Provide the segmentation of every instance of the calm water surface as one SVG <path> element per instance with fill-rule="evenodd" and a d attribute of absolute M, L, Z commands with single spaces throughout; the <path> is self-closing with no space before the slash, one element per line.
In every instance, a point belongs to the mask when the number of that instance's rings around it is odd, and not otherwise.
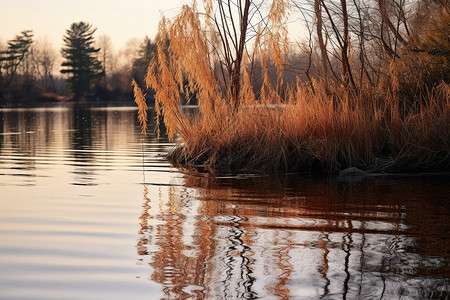
<path fill-rule="evenodd" d="M 0 299 L 394 299 L 445 299 L 450 297 L 450 177 L 369 178 L 359 182 L 340 182 L 335 179 L 322 179 L 294 176 L 277 177 L 235 176 L 216 178 L 199 174 L 190 174 L 171 167 L 163 156 L 174 146 L 164 138 L 158 139 L 150 133 L 143 141 L 136 120 L 137 111 L 133 108 L 54 107 L 35 109 L 0 109 Z"/>

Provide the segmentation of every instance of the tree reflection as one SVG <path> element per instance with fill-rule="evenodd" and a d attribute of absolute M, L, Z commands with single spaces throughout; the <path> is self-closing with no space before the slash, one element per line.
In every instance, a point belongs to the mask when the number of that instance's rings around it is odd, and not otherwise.
<path fill-rule="evenodd" d="M 351 232 L 350 232 L 343 236 L 342 249 L 345 253 L 344 266 L 344 271 L 346 275 L 343 284 L 343 299 L 347 299 L 347 297 L 349 289 L 349 283 L 351 275 L 350 274 L 349 268 L 349 264 L 351 252 L 351 248 L 353 241 L 351 236 L 352 236 Z M 348 227 L 351 228 L 351 222 L 347 221 Z"/>
<path fill-rule="evenodd" d="M 74 177 L 73 185 L 96 185 L 95 180 L 95 173 L 93 167 L 95 164 L 95 155 L 96 157 L 95 148 L 92 144 L 93 140 L 93 131 L 98 130 L 98 124 L 94 123 L 96 119 L 92 115 L 92 111 L 89 109 L 75 105 L 73 111 L 72 120 L 68 122 L 73 124 L 69 127 L 74 128 L 70 135 L 71 141 L 71 154 L 73 158 L 71 165 L 75 167 L 73 171 Z"/>
<path fill-rule="evenodd" d="M 57 152 L 56 148 L 59 147 L 67 146 L 67 139 L 66 132 L 63 130 L 64 126 L 61 121 L 66 116 L 66 111 L 59 108 L 51 109 L 29 109 L 13 108 L 13 109 L 0 109 L 0 152 L 2 159 L 0 162 L 1 168 L 7 175 L 22 178 L 21 185 L 35 185 L 36 178 L 48 176 L 45 172 L 37 168 L 43 158 L 53 157 Z"/>
<path fill-rule="evenodd" d="M 226 277 L 221 280 L 223 288 L 221 293 L 225 299 L 253 299 L 257 298 L 257 294 L 253 290 L 253 284 L 255 279 L 252 275 L 253 271 L 251 267 L 253 260 L 249 257 L 251 249 L 251 245 L 247 244 L 244 240 L 246 235 L 246 230 L 242 228 L 241 223 L 246 221 L 246 218 L 238 216 L 236 210 L 232 216 L 227 217 L 227 226 L 222 226 L 222 232 L 224 230 L 223 239 L 219 239 L 226 243 L 220 252 L 217 251 L 217 256 L 223 253 L 223 257 L 220 259 L 224 261 L 225 265 L 223 271 Z M 219 242 L 219 248 L 223 242 Z"/>
<path fill-rule="evenodd" d="M 162 284 L 166 299 L 185 299 L 192 297 L 211 299 L 252 299 L 270 297 L 289 299 L 297 297 L 337 298 L 350 299 L 369 297 L 386 298 L 407 296 L 417 298 L 448 294 L 448 244 L 442 246 L 439 256 L 429 256 L 422 251 L 424 237 L 442 232 L 433 219 L 423 220 L 415 211 L 423 205 L 423 198 L 405 197 L 411 184 L 403 185 L 402 181 L 375 179 L 367 183 L 335 183 L 318 179 L 286 178 L 278 182 L 272 178 L 213 178 L 196 174 L 185 176 L 184 187 L 170 187 L 159 193 L 158 210 L 149 211 L 148 190 L 144 187 L 144 199 L 138 254 L 148 258 L 152 271 L 151 279 Z M 421 214 L 440 215 L 438 222 L 449 219 L 448 208 L 438 214 L 436 209 L 443 209 L 442 204 L 429 202 Z M 419 189 L 414 191 L 416 195 L 427 192 Z M 434 270 L 438 276 L 429 276 Z M 426 285 L 420 284 L 424 280 L 429 280 Z M 149 234 L 152 225 L 156 229 Z M 448 240 L 448 232 L 442 238 Z"/>
<path fill-rule="evenodd" d="M 0 154 L 2 153 L 4 141 L 4 135 L 3 133 L 5 132 L 4 129 L 4 112 L 2 111 L 0 111 L 0 134 L 1 132 L 0 137 Z"/>
<path fill-rule="evenodd" d="M 318 247 L 323 250 L 323 257 L 322 264 L 319 266 L 318 271 L 321 275 L 325 283 L 323 288 L 323 292 L 321 296 L 321 298 L 322 298 L 326 297 L 329 293 L 330 280 L 328 279 L 327 275 L 329 268 L 328 255 L 330 251 L 328 249 L 327 243 L 331 242 L 330 241 L 328 235 L 328 233 L 322 233 L 319 240 Z"/>

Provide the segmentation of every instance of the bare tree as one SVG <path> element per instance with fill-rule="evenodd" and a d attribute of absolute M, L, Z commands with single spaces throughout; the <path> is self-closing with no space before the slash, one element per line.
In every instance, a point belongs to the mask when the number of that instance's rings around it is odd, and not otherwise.
<path fill-rule="evenodd" d="M 43 92 L 50 91 L 54 92 L 56 88 L 53 75 L 55 71 L 55 65 L 57 64 L 58 56 L 57 50 L 56 50 L 48 39 L 38 39 L 32 47 L 30 56 L 33 64 L 33 68 L 35 75 L 40 78 L 42 90 Z"/>
<path fill-rule="evenodd" d="M 112 70 L 112 63 L 114 59 L 113 55 L 114 57 L 112 46 L 111 38 L 107 35 L 103 35 L 99 36 L 97 41 L 97 45 L 100 50 L 98 54 L 99 55 L 99 59 L 102 65 L 103 77 L 103 83 L 105 88 L 106 88 L 107 82 L 107 77 L 111 76 Z"/>
<path fill-rule="evenodd" d="M 138 56 L 138 49 L 141 42 L 138 38 L 133 38 L 128 41 L 122 48 L 113 55 L 111 57 L 110 63 L 111 69 L 109 73 L 111 78 L 107 79 L 111 89 L 127 93 L 131 92 L 131 87 L 130 82 L 133 75 L 133 63 Z"/>
<path fill-rule="evenodd" d="M 210 38 L 209 43 L 213 50 L 213 53 L 217 59 L 221 72 L 224 85 L 233 103 L 234 108 L 238 110 L 241 88 L 243 59 L 245 55 L 249 53 L 248 45 L 250 40 L 254 39 L 264 31 L 268 29 L 269 20 L 264 20 L 262 7 L 265 1 L 258 2 L 249 0 L 238 0 L 237 2 L 229 0 L 214 1 L 206 0 L 205 5 L 208 21 L 213 26 L 209 27 L 214 31 L 214 35 L 217 39 Z M 277 13 L 273 11 L 272 14 Z"/>
<path fill-rule="evenodd" d="M 0 40 L 0 87 L 2 86 L 3 80 L 3 73 L 2 71 L 4 63 L 5 63 L 3 59 L 3 53 L 5 53 L 6 49 L 6 47 L 2 40 Z M 0 92 L 1 94 L 1 90 Z"/>
<path fill-rule="evenodd" d="M 321 0 L 314 0 L 314 9 L 316 20 L 316 33 L 321 55 L 322 66 L 323 68 L 324 74 L 328 74 L 328 56 L 325 43 L 324 44 L 323 31 L 323 22 L 322 15 Z"/>
<path fill-rule="evenodd" d="M 217 91 L 221 92 L 222 96 L 235 111 L 239 109 L 245 70 L 249 61 L 243 62 L 247 59 L 253 60 L 257 52 L 262 55 L 262 48 L 270 49 L 270 53 L 279 74 L 283 66 L 282 49 L 287 43 L 285 27 L 286 0 L 261 1 L 251 0 L 222 0 L 218 1 L 208 0 L 203 0 L 204 5 L 202 9 L 205 13 L 201 13 L 196 5 L 183 7 L 182 12 L 173 20 L 163 19 L 160 26 L 157 63 L 150 68 L 147 78 L 147 84 L 156 90 L 166 90 L 159 86 L 158 77 L 169 77 L 168 72 L 177 74 L 172 85 L 183 87 L 180 81 L 188 80 L 190 91 L 197 91 L 208 109 L 213 109 Z M 173 91 L 167 91 L 167 96 L 176 99 L 179 95 L 172 95 Z M 252 46 L 258 50 L 253 51 Z M 261 59 L 262 64 L 266 61 Z M 214 71 L 218 69 L 218 74 Z M 176 65 L 179 69 L 175 70 Z"/>

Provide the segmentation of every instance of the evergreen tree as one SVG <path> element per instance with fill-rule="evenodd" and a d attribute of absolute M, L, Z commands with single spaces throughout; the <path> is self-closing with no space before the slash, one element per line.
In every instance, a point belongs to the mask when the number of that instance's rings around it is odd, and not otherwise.
<path fill-rule="evenodd" d="M 143 42 L 139 46 L 137 53 L 137 57 L 133 60 L 133 72 L 132 77 L 140 84 L 142 84 L 148 67 L 151 60 L 156 56 L 157 50 L 156 43 L 151 41 L 151 40 L 147 35 Z"/>
<path fill-rule="evenodd" d="M 92 29 L 92 25 L 85 22 L 79 22 L 77 23 L 72 23 L 70 29 L 66 30 L 66 35 L 62 38 L 65 44 L 61 51 L 62 55 L 65 60 L 61 65 L 63 68 L 60 73 L 69 74 L 67 82 L 69 88 L 75 95 L 75 99 L 79 99 L 82 94 L 89 91 L 93 80 L 102 76 L 102 65 L 98 59 L 97 54 L 100 48 L 95 48 L 94 45 L 95 41 L 93 35 L 97 28 Z"/>
<path fill-rule="evenodd" d="M 30 48 L 33 41 L 33 30 L 24 30 L 12 40 L 8 41 L 8 47 L 6 51 L 0 51 L 0 86 L 2 85 L 3 75 L 1 71 L 1 67 L 5 69 L 6 78 L 6 86 L 9 87 L 16 73 L 18 67 L 26 57 L 29 53 Z"/>

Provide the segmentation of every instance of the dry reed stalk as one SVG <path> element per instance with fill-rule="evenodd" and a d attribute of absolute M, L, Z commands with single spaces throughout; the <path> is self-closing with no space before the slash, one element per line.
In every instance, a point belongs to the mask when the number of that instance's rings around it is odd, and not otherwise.
<path fill-rule="evenodd" d="M 171 21 L 164 19 L 160 24 L 160 36 L 170 37 L 170 47 L 162 38 L 158 43 L 158 57 L 149 68 L 146 79 L 147 85 L 156 91 L 156 109 L 158 117 L 163 115 L 170 139 L 179 133 L 183 147 L 177 148 L 170 156 L 173 161 L 189 166 L 198 166 L 225 171 L 260 172 L 281 172 L 317 171 L 331 173 L 349 167 L 357 167 L 367 170 L 390 171 L 421 171 L 450 170 L 450 87 L 444 83 L 434 89 L 422 94 L 423 99 L 418 110 L 416 104 L 409 106 L 402 103 L 399 95 L 401 75 L 399 65 L 391 64 L 388 91 L 378 92 L 374 89 L 368 88 L 357 93 L 349 88 L 329 81 L 313 79 L 314 90 L 308 85 L 299 83 L 288 88 L 282 98 L 277 84 L 270 80 L 265 58 L 271 57 L 275 67 L 282 62 L 282 52 L 269 50 L 263 46 L 257 53 L 261 59 L 262 85 L 257 97 L 246 67 L 242 69 L 240 101 L 243 105 L 236 111 L 230 105 L 229 94 L 221 92 L 220 79 L 216 78 L 212 71 L 206 36 L 199 19 L 199 13 L 194 7 L 184 6 L 180 16 Z M 196 92 L 200 110 L 198 116 L 189 119 L 180 112 L 180 94 Z M 143 94 L 134 82 L 136 101 L 141 109 Z M 283 35 L 275 35 L 271 41 L 282 45 Z M 271 8 L 277 11 L 284 11 L 281 1 Z M 257 40 L 258 45 L 271 44 L 266 40 Z M 186 78 L 189 82 L 187 88 L 183 83 Z M 212 13 L 207 6 L 206 15 Z M 258 35 L 256 39 L 265 39 Z"/>
<path fill-rule="evenodd" d="M 188 164 L 207 164 L 212 168 L 226 170 L 237 170 L 252 172 L 264 172 L 318 170 L 332 172 L 351 166 L 356 166 L 364 169 L 400 171 L 406 168 L 410 170 L 436 170 L 450 168 L 448 161 L 450 150 L 450 109 L 447 90 L 448 86 L 444 84 L 438 96 L 429 95 L 428 105 L 419 112 L 410 111 L 395 119 L 382 117 L 380 109 L 373 107 L 351 106 L 353 100 L 349 98 L 335 105 L 329 98 L 322 98 L 307 90 L 297 89 L 297 97 L 290 95 L 295 101 L 287 104 L 281 109 L 248 107 L 220 122 L 215 122 L 215 127 L 205 126 L 205 119 L 200 117 L 192 127 L 197 128 L 185 139 Z M 395 109 L 395 102 L 391 101 L 391 109 Z M 202 155 L 189 155 L 190 151 Z"/>
<path fill-rule="evenodd" d="M 135 101 L 138 107 L 138 119 L 141 126 L 141 133 L 145 135 L 147 131 L 148 126 L 147 121 L 148 123 L 148 118 L 147 111 L 148 109 L 145 98 L 145 95 L 140 88 L 134 79 L 133 78 L 132 83 L 134 93 Z"/>

